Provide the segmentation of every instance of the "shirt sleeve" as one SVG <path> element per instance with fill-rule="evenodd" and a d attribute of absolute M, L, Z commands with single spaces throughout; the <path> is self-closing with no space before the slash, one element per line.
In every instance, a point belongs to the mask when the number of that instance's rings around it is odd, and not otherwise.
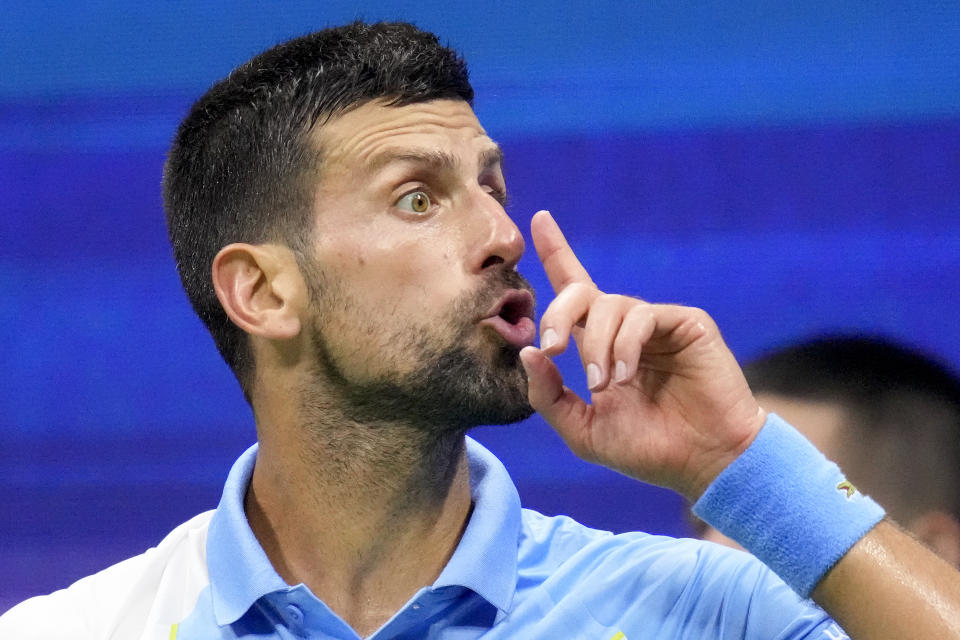
<path fill-rule="evenodd" d="M 838 624 L 811 600 L 802 598 L 766 566 L 750 554 L 704 541 L 631 533 L 596 541 L 589 548 L 591 578 L 581 591 L 585 606 L 596 621 L 622 634 L 624 639 L 653 638 L 671 640 L 849 640 Z"/>
<path fill-rule="evenodd" d="M 801 598 L 774 573 L 750 554 L 702 541 L 701 560 L 692 581 L 700 594 L 694 607 L 701 612 L 697 616 L 707 625 L 712 623 L 717 638 L 755 640 L 850 640 L 848 636 L 832 618 L 811 600 Z"/>

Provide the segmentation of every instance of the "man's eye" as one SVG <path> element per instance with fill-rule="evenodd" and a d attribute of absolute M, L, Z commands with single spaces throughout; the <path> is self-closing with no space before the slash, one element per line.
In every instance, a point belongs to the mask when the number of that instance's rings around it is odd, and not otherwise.
<path fill-rule="evenodd" d="M 397 207 L 408 210 L 415 213 L 421 214 L 425 213 L 429 210 L 431 203 L 430 197 L 424 191 L 416 191 L 403 196 L 397 203 Z"/>
<path fill-rule="evenodd" d="M 509 199 L 507 194 L 505 190 L 501 188 L 495 187 L 486 187 L 486 192 L 499 202 L 502 206 L 506 206 Z"/>

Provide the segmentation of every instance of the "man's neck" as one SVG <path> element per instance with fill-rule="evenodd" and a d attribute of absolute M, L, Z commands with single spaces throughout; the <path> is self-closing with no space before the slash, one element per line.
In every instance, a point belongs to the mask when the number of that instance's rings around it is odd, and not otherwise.
<path fill-rule="evenodd" d="M 471 507 L 469 475 L 462 432 L 435 434 L 408 425 L 361 425 L 339 420 L 321 420 L 321 424 L 275 425 L 260 429 L 261 443 L 253 476 L 244 502 L 250 526 L 277 572 L 289 584 L 304 583 L 362 636 L 369 635 L 390 618 L 419 588 L 431 584 L 446 565 L 462 535 Z"/>

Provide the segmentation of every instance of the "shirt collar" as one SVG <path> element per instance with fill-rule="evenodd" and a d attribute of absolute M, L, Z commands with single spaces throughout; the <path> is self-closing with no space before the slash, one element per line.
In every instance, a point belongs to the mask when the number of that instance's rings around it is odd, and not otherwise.
<path fill-rule="evenodd" d="M 433 586 L 437 588 L 454 585 L 467 587 L 504 612 L 508 611 L 515 591 L 517 576 L 517 554 L 521 520 L 520 500 L 517 491 L 504 466 L 493 454 L 471 438 L 467 438 L 467 450 L 473 506 L 472 514 L 456 550 Z"/>
<path fill-rule="evenodd" d="M 461 586 L 470 589 L 501 611 L 508 611 L 515 590 L 517 574 L 517 549 L 521 520 L 519 496 L 506 470 L 496 457 L 473 439 L 466 438 L 473 510 L 460 542 L 433 587 Z M 218 625 L 228 625 L 239 619 L 260 598 L 269 593 L 291 589 L 276 572 L 249 526 L 243 507 L 246 490 L 253 472 L 258 448 L 256 443 L 241 455 L 230 470 L 221 499 L 209 526 L 206 549 L 214 616 Z"/>
<path fill-rule="evenodd" d="M 230 470 L 220 501 L 209 526 L 206 549 L 214 616 L 218 625 L 228 625 L 236 621 L 264 594 L 290 588 L 276 572 L 249 526 L 244 509 L 244 498 L 254 469 L 258 445 L 254 444 L 239 457 Z"/>

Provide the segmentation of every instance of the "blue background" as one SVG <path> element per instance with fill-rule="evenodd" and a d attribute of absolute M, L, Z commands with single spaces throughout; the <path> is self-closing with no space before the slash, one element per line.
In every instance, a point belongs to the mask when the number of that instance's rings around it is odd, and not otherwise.
<path fill-rule="evenodd" d="M 736 356 L 747 360 L 767 347 L 826 330 L 851 329 L 883 333 L 960 365 L 960 29 L 960 6 L 955 3 L 672 3 L 444 2 L 429 0 L 401 10 L 390 3 L 315 2 L 5 3 L 0 31 L 0 324 L 0 610 L 28 595 L 51 590 L 152 545 L 181 520 L 215 505 L 229 464 L 254 438 L 251 416 L 227 368 L 182 294 L 168 248 L 158 186 L 166 147 L 191 102 L 233 67 L 280 40 L 357 17 L 409 19 L 438 33 L 469 59 L 481 122 L 506 150 L 513 215 L 523 229 L 536 209 L 551 208 L 596 281 L 605 289 L 704 307 L 716 318 Z M 516 426 L 478 429 L 474 435 L 498 453 L 513 474 L 526 504 L 549 513 L 569 513 L 595 527 L 685 534 L 680 499 L 576 460 L 543 422 L 535 418 Z M 534 258 L 520 265 L 547 301 L 549 287 Z M 575 357 L 561 359 L 571 386 L 584 389 Z"/>

